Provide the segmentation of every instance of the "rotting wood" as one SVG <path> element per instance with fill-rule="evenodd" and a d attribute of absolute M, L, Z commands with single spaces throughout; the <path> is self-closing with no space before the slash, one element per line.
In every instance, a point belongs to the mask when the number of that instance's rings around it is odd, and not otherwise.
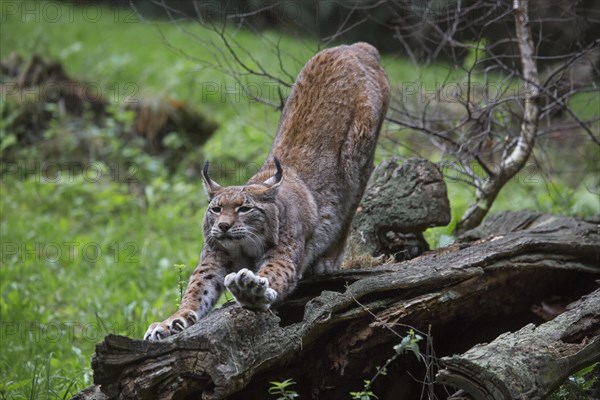
<path fill-rule="evenodd" d="M 363 379 L 368 377 L 393 354 L 392 346 L 400 340 L 391 330 L 404 334 L 408 325 L 426 332 L 431 325 L 436 355 L 441 356 L 464 352 L 478 343 L 491 341 L 504 331 L 517 330 L 532 321 L 540 322 L 529 308 L 550 295 L 567 293 L 579 296 L 595 291 L 600 273 L 600 234 L 597 224 L 565 217 L 538 214 L 508 213 L 491 220 L 523 218 L 525 229 L 491 236 L 473 243 L 463 243 L 405 262 L 368 270 L 351 270 L 305 280 L 294 295 L 273 313 L 256 313 L 231 305 L 211 313 L 192 328 L 160 342 L 151 342 L 110 335 L 98 346 L 93 360 L 94 380 L 103 394 L 112 399 L 222 399 L 267 398 L 268 381 L 292 378 L 299 384 L 294 388 L 305 398 L 346 398 L 350 390 L 360 389 Z M 407 357 L 398 362 L 393 373 L 406 374 L 406 369 L 423 368 Z M 378 395 L 383 400 L 386 381 L 384 376 Z M 81 393 L 78 399 L 92 399 Z"/>
<path fill-rule="evenodd" d="M 549 394 L 565 379 L 575 371 L 600 361 L 600 289 L 583 298 L 567 311 L 553 320 L 538 326 L 530 324 L 516 332 L 503 334 L 489 344 L 477 345 L 464 354 L 443 358 L 446 367 L 437 374 L 437 382 L 463 389 L 460 398 L 468 395 L 475 399 L 491 399 L 496 400 L 526 398 L 530 400 L 542 399 Z"/>

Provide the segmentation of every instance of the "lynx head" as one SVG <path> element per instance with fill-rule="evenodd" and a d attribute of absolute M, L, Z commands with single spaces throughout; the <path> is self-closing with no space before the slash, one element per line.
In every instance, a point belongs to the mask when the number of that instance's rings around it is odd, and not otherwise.
<path fill-rule="evenodd" d="M 261 182 L 237 186 L 223 187 L 211 179 L 208 174 L 208 162 L 204 164 L 203 173 L 204 184 L 209 200 L 203 224 L 205 241 L 211 246 L 223 249 L 229 252 L 241 252 L 247 256 L 258 258 L 269 248 L 277 244 L 278 222 L 278 210 L 275 200 L 283 179 L 283 171 L 280 162 L 275 158 L 276 173 Z"/>

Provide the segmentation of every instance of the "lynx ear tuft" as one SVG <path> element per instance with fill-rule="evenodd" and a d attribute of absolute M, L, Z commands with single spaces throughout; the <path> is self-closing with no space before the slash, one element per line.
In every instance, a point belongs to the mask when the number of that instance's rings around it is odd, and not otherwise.
<path fill-rule="evenodd" d="M 280 161 L 275 157 L 274 156 L 274 161 L 276 168 L 276 173 L 272 176 L 263 182 L 263 183 L 271 188 L 277 187 L 281 183 L 283 176 L 283 170 Z"/>
<path fill-rule="evenodd" d="M 205 161 L 202 173 L 204 184 L 205 190 L 210 200 L 211 199 L 212 199 L 217 191 L 222 188 L 221 187 L 221 186 L 212 180 L 208 175 L 209 163 L 208 161 Z"/>

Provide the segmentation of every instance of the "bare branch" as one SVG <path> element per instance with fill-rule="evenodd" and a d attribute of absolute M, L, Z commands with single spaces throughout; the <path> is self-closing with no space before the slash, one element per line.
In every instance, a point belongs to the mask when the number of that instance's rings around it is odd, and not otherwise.
<path fill-rule="evenodd" d="M 537 66 L 534 59 L 535 53 L 531 33 L 528 12 L 528 0 L 515 0 L 513 7 L 515 15 L 515 28 L 521 59 L 521 64 L 523 77 L 528 86 L 525 93 L 524 112 L 520 130 L 520 135 L 511 153 L 502 160 L 497 175 L 489 177 L 484 183 L 482 189 L 476 191 L 477 202 L 469 207 L 457 225 L 456 233 L 462 233 L 479 225 L 489 210 L 499 192 L 508 180 L 518 172 L 524 165 L 532 152 L 535 140 L 540 110 L 539 102 L 540 88 Z"/>

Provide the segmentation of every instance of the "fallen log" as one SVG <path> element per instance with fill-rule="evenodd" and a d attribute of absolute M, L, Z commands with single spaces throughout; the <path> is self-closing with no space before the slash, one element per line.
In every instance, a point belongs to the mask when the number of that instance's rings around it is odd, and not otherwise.
<path fill-rule="evenodd" d="M 394 354 L 393 348 L 410 327 L 428 334 L 427 354 L 432 357 L 461 353 L 479 343 L 491 341 L 503 332 L 518 330 L 529 323 L 543 322 L 529 308 L 551 296 L 572 296 L 574 300 L 595 290 L 600 273 L 600 235 L 598 224 L 565 217 L 527 213 L 506 213 L 490 219 L 494 226 L 513 226 L 498 235 L 488 229 L 485 237 L 471 243 L 460 243 L 409 261 L 369 269 L 344 271 L 303 281 L 295 294 L 272 314 L 251 312 L 231 304 L 213 312 L 190 329 L 159 342 L 151 342 L 111 335 L 98 345 L 92 363 L 96 387 L 78 395 L 76 399 L 100 399 L 98 392 L 110 399 L 257 399 L 268 398 L 269 381 L 280 381 L 290 378 L 298 383 L 294 388 L 303 398 L 338 399 L 350 398 L 348 392 L 362 389 L 362 380 L 372 376 L 376 369 Z M 432 375 L 433 365 L 417 361 L 415 357 L 405 355 L 394 362 L 387 375 L 378 379 L 372 389 L 382 399 L 419 398 L 423 390 L 421 380 Z M 446 388 L 427 388 L 443 396 Z"/>
<path fill-rule="evenodd" d="M 551 321 L 538 326 L 530 324 L 516 332 L 503 334 L 489 344 L 478 345 L 461 355 L 442 358 L 445 368 L 438 373 L 436 382 L 463 389 L 450 399 L 484 399 L 497 400 L 525 398 L 529 400 L 543 399 L 555 390 L 560 383 L 575 371 L 600 361 L 600 289 L 582 298 L 567 311 Z"/>

